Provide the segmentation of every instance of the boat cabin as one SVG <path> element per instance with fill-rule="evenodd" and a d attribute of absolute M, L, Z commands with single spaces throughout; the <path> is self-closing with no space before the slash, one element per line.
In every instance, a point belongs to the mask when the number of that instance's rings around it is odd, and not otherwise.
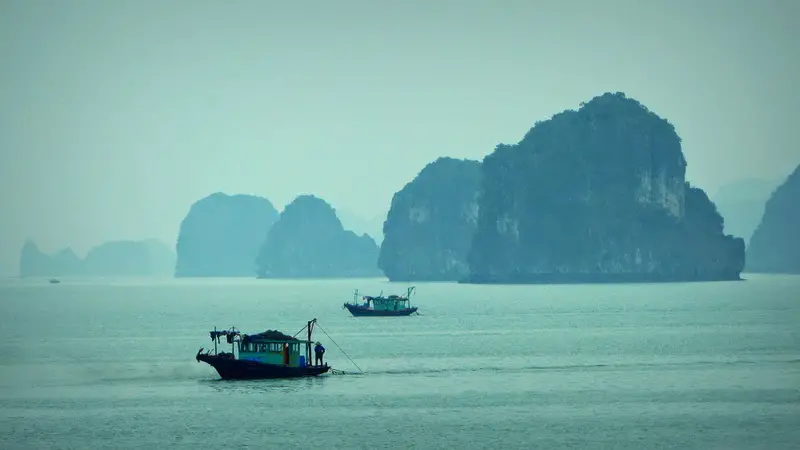
<path fill-rule="evenodd" d="M 365 309 L 370 309 L 376 311 L 400 311 L 410 308 L 410 298 L 415 288 L 413 287 L 408 288 L 406 296 L 395 295 L 391 295 L 384 297 L 382 292 L 377 296 L 363 296 L 362 299 L 365 302 L 359 306 Z M 358 290 L 355 290 L 354 297 L 358 298 Z"/>
<path fill-rule="evenodd" d="M 408 306 L 409 299 L 394 295 L 387 297 L 375 297 L 365 296 L 364 299 L 366 302 L 364 306 L 368 308 L 371 306 L 373 310 L 380 311 L 394 311 L 406 309 Z"/>
<path fill-rule="evenodd" d="M 306 347 L 312 343 L 310 341 L 292 340 L 291 341 L 283 340 L 257 339 L 259 338 L 245 335 L 239 342 L 238 354 L 238 359 L 243 360 L 248 360 L 266 364 L 285 365 L 296 367 L 307 367 L 310 358 L 305 353 Z"/>

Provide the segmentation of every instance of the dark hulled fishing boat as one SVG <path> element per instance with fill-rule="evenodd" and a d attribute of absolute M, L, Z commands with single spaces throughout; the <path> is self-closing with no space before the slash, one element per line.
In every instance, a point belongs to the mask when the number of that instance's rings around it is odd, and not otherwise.
<path fill-rule="evenodd" d="M 379 296 L 363 296 L 361 299 L 365 302 L 359 304 L 358 299 L 359 295 L 358 290 L 355 291 L 353 303 L 346 303 L 342 306 L 347 309 L 354 316 L 407 316 L 411 314 L 416 313 L 418 308 L 410 306 L 410 296 L 416 287 L 408 287 L 406 296 L 392 295 L 386 297 L 382 296 L 382 292 Z"/>
<path fill-rule="evenodd" d="M 199 362 L 204 362 L 214 367 L 222 379 L 253 379 L 290 378 L 316 376 L 327 372 L 331 369 L 326 363 L 322 365 L 311 365 L 312 357 L 312 344 L 311 337 L 316 318 L 306 324 L 308 340 L 300 340 L 274 330 L 252 335 L 243 334 L 235 328 L 220 331 L 216 330 L 209 332 L 214 344 L 214 350 L 203 353 L 203 347 L 198 352 L 195 359 Z M 231 352 L 217 352 L 217 345 L 223 336 L 231 347 Z"/>

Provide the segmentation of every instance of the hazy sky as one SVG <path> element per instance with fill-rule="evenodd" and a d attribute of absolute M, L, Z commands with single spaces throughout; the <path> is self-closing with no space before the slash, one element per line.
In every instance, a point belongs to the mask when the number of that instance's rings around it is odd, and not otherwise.
<path fill-rule="evenodd" d="M 624 91 L 675 125 L 683 140 L 690 180 L 713 193 L 720 185 L 743 178 L 784 177 L 800 162 L 797 81 L 800 63 L 799 1 L 736 0 L 438 1 L 212 1 L 190 0 L 110 1 L 0 0 L 0 273 L 16 274 L 19 251 L 26 236 L 35 239 L 45 251 L 71 245 L 80 253 L 103 240 L 156 237 L 172 242 L 181 219 L 195 200 L 216 191 L 265 195 L 280 209 L 298 193 L 315 193 L 337 206 L 368 217 L 386 212 L 392 195 L 430 161 L 441 155 L 480 159 L 501 142 L 516 143 L 534 122 L 607 91 Z"/>

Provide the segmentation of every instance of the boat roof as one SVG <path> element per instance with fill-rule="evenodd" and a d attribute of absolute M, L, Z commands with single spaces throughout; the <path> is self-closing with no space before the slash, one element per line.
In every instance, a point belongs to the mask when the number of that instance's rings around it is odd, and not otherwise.
<path fill-rule="evenodd" d="M 285 334 L 277 330 L 267 330 L 263 332 L 255 334 L 246 334 L 242 335 L 242 342 L 254 342 L 265 343 L 269 342 L 296 343 L 308 343 L 311 341 L 301 340 Z"/>
<path fill-rule="evenodd" d="M 410 298 L 393 295 L 389 296 L 363 296 L 363 299 L 378 300 L 404 301 L 408 301 L 409 299 Z"/>
<path fill-rule="evenodd" d="M 311 341 L 295 339 L 290 340 L 278 339 L 267 339 L 259 338 L 251 339 L 248 337 L 247 339 L 243 339 L 242 342 L 246 343 L 250 342 L 257 343 L 296 343 L 303 344 L 314 343 Z"/>
<path fill-rule="evenodd" d="M 239 336 L 242 342 L 257 342 L 261 343 L 274 342 L 278 342 L 303 343 L 301 344 L 311 343 L 312 341 L 298 339 L 292 336 L 287 335 L 277 330 L 267 330 L 260 333 L 250 334 L 242 333 L 237 330 L 218 330 L 210 332 L 211 337 L 232 335 Z"/>
<path fill-rule="evenodd" d="M 274 335 L 263 335 L 265 334 L 248 335 L 246 334 L 242 336 L 242 342 L 258 342 L 262 343 L 267 342 L 277 342 L 300 343 L 307 343 L 312 341 L 303 340 L 291 337 L 290 336 L 282 337 Z"/>

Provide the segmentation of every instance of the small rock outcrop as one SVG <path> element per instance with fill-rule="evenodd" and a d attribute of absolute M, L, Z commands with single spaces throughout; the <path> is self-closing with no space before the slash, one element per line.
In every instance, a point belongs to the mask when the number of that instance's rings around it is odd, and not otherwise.
<path fill-rule="evenodd" d="M 100 277 L 129 277 L 171 276 L 174 268 L 175 258 L 174 253 L 162 242 L 155 240 L 133 241 L 112 241 L 101 244 L 91 249 L 83 260 L 68 247 L 52 255 L 44 254 L 32 240 L 28 240 L 23 247 L 20 260 L 20 277 L 52 277 L 75 276 Z"/>
<path fill-rule="evenodd" d="M 194 203 L 181 223 L 176 247 L 177 259 L 175 269 L 175 277 L 247 277 L 256 275 L 255 258 L 271 227 L 278 218 L 278 214 L 271 202 L 265 198 L 249 195 L 229 195 L 222 193 L 215 193 Z"/>
<path fill-rule="evenodd" d="M 467 259 L 478 219 L 478 191 L 480 183 L 480 162 L 448 158 L 440 158 L 425 166 L 414 179 L 394 195 L 384 226 L 384 241 L 381 245 L 378 266 L 391 281 L 456 281 L 469 275 Z"/>
<path fill-rule="evenodd" d="M 737 280 L 744 264 L 744 243 L 742 239 L 724 235 L 721 216 L 702 190 L 690 186 L 685 179 L 686 162 L 682 153 L 681 142 L 672 125 L 623 93 L 607 93 L 591 100 L 576 111 L 568 110 L 536 124 L 517 145 L 500 145 L 483 161 L 479 220 L 469 257 L 470 282 L 481 283 L 615 282 Z"/>
<path fill-rule="evenodd" d="M 278 220 L 270 229 L 256 260 L 258 267 L 258 276 L 262 278 L 325 278 L 368 277 L 381 276 L 377 266 L 378 248 L 373 239 L 365 234 L 359 236 L 352 232 L 344 229 L 333 208 L 325 201 L 312 195 L 301 195 L 285 207 Z"/>
<path fill-rule="evenodd" d="M 756 273 L 777 273 L 800 274 L 800 240 L 797 235 L 800 230 L 800 166 L 798 166 L 785 182 L 776 189 L 766 203 L 763 216 L 751 239 L 747 250 L 746 271 Z"/>
<path fill-rule="evenodd" d="M 45 277 L 68 276 L 79 276 L 84 275 L 84 269 L 81 258 L 78 257 L 71 248 L 65 248 L 51 255 L 42 252 L 33 240 L 28 239 L 23 246 L 20 256 L 20 277 Z"/>

